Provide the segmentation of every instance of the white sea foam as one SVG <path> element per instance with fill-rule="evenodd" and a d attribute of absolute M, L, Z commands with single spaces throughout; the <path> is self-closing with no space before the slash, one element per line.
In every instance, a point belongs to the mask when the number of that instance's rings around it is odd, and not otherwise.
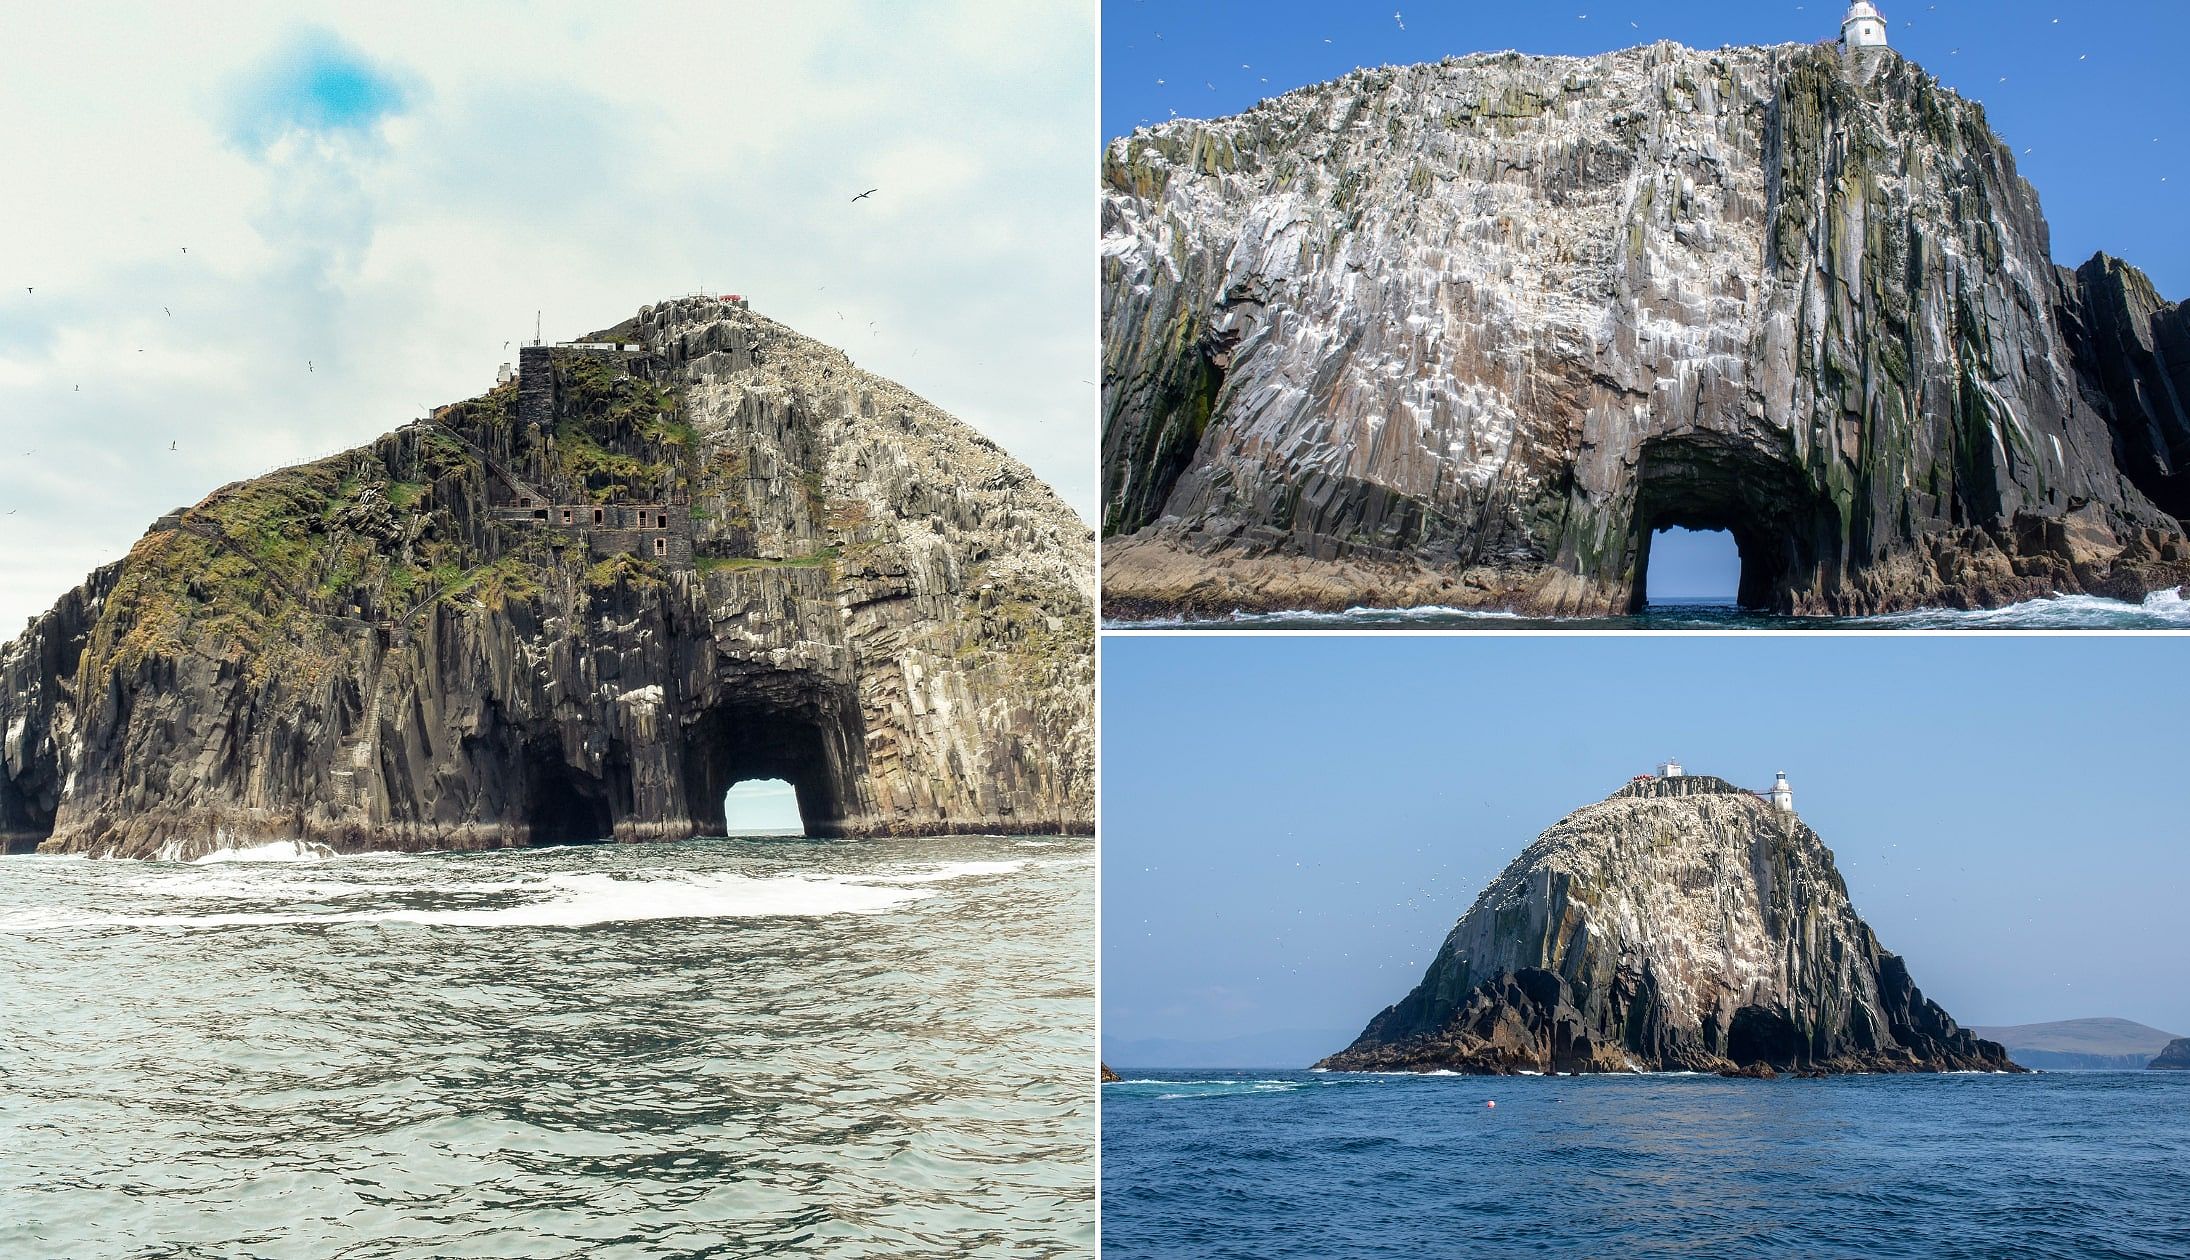
<path fill-rule="evenodd" d="M 886 873 L 847 877 L 858 882 L 868 884 L 913 885 L 946 882 L 963 878 L 1011 873 L 1024 869 L 1029 863 L 1024 860 L 1007 861 L 971 861 L 946 864 L 927 869 L 900 873 Z"/>
<path fill-rule="evenodd" d="M 320 861 L 335 856 L 333 850 L 323 845 L 304 841 L 286 840 L 268 842 L 256 845 L 221 849 L 189 860 L 192 865 L 236 863 Z"/>
<path fill-rule="evenodd" d="M 1911 628 L 2091 629 L 2190 626 L 2190 604 L 2179 587 L 2150 593 L 2139 604 L 2089 595 L 2056 595 L 1988 610 L 1925 609 L 1861 619 L 1862 624 Z"/>
<path fill-rule="evenodd" d="M 870 875 L 749 875 L 726 872 L 688 872 L 636 878 L 596 872 L 554 873 L 523 881 L 433 881 L 429 886 L 385 886 L 322 880 L 292 882 L 267 876 L 194 877 L 152 890 L 180 897 L 280 899 L 286 901 L 329 901 L 368 894 L 435 892 L 508 898 L 506 905 L 313 911 L 299 909 L 134 915 L 34 910 L 0 914 L 0 931 L 28 933 L 75 928 L 116 927 L 194 929 L 244 927 L 385 924 L 494 928 L 577 928 L 609 923 L 694 919 L 871 915 L 936 896 L 935 884 L 1016 872 L 1030 864 L 1025 861 L 951 863 L 928 869 Z"/>

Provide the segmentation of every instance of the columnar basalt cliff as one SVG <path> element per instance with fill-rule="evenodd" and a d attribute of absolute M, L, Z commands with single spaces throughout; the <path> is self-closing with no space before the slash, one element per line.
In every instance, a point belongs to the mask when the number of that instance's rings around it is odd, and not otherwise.
<path fill-rule="evenodd" d="M 1353 1045 L 1317 1065 L 1332 1070 L 1461 1071 L 1475 1073 L 1695 1070 L 1732 1074 L 2018 1070 L 1998 1044 L 1976 1038 L 1918 991 L 1901 959 L 1885 951 L 1852 906 L 1829 849 L 1794 814 L 1713 776 L 1642 779 L 1558 822 L 1504 870 L 1454 927 L 1418 987 L 1373 1019 Z"/>
<path fill-rule="evenodd" d="M 1178 120 L 1115 141 L 1104 169 L 1104 607 L 1117 616 L 1437 603 L 1569 616 L 1628 612 L 1643 600 L 1652 533 L 1671 526 L 1729 530 L 1741 551 L 1743 604 L 1779 613 L 1862 614 L 1924 606 L 1987 607 L 2062 591 L 2137 597 L 2188 577 L 2184 311 L 2164 307 L 2141 275 L 2107 259 L 2074 274 L 2055 268 L 2037 199 L 1981 111 L 1893 53 L 1799 46 L 1698 51 L 1662 44 L 1586 59 L 1500 54 L 1357 72 L 1214 122 Z"/>
<path fill-rule="evenodd" d="M 755 777 L 790 781 L 810 835 L 1090 831 L 1092 815 L 1093 556 L 1091 531 L 1024 467 L 976 433 L 831 349 L 727 302 L 680 298 L 592 338 L 635 348 L 528 353 L 526 376 L 342 455 L 229 486 L 158 522 L 125 559 L 98 571 L 0 653 L 0 839 L 9 849 L 186 858 L 236 844 L 295 839 L 340 849 L 477 847 L 720 834 L 726 789 Z"/>

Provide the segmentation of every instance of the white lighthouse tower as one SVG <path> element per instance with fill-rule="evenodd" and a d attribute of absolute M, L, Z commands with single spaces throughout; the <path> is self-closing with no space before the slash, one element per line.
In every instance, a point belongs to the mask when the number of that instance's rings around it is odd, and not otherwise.
<path fill-rule="evenodd" d="M 1657 777 L 1664 779 L 1679 778 L 1684 776 L 1684 771 L 1677 758 L 1668 758 L 1667 760 L 1659 764 L 1657 770 Z"/>
<path fill-rule="evenodd" d="M 1771 804 L 1779 812 L 1790 814 L 1794 812 L 1792 790 L 1784 771 L 1777 771 L 1775 783 L 1770 791 Z"/>
<path fill-rule="evenodd" d="M 1842 42 L 1848 49 L 1871 48 L 1883 48 L 1888 46 L 1887 26 L 1886 19 L 1870 0 L 1853 0 L 1843 21 L 1842 30 Z"/>

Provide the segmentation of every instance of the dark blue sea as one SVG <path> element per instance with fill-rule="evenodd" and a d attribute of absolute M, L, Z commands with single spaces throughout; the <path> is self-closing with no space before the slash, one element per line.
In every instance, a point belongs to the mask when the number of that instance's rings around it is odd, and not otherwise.
<path fill-rule="evenodd" d="M 2190 1073 L 1962 1074 L 1759 1082 L 1686 1075 L 1504 1078 L 1120 1069 L 1128 1081 L 1103 1088 L 1103 1251 L 1110 1258 L 1240 1257 L 1258 1260 L 1315 1257 L 1681 1256 L 2178 1258 L 2190 1255 Z"/>
<path fill-rule="evenodd" d="M 1227 617 L 1202 620 L 1106 621 L 1105 628 L 1124 630 L 1208 629 L 1215 630 L 1470 630 L 1500 632 L 1539 630 L 1608 631 L 1647 630 L 1721 631 L 1784 630 L 1810 631 L 1949 630 L 2190 630 L 2190 603 L 2179 588 L 2153 593 L 2137 603 L 2080 595 L 2061 595 L 1988 610 L 1930 609 L 1863 617 L 1805 617 L 1768 615 L 1745 611 L 1730 601 L 1701 601 L 1655 604 L 1634 615 L 1587 618 L 1539 618 L 1504 612 L 1437 607 L 1399 608 L 1356 608 L 1334 613 L 1307 612 L 1235 613 Z"/>

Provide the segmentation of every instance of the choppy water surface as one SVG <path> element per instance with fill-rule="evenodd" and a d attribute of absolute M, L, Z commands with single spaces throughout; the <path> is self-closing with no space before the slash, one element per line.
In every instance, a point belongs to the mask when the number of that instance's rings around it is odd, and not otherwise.
<path fill-rule="evenodd" d="M 1103 1087 L 1104 1254 L 1108 1257 L 1554 1256 L 2179 1257 L 2190 1253 L 2190 1072 L 1869 1077 L 1763 1082 L 1688 1076 L 1557 1078 L 1127 1071 L 1128 1083 Z"/>
<path fill-rule="evenodd" d="M 1533 618 L 1507 613 L 1437 607 L 1401 609 L 1358 608 L 1338 613 L 1282 612 L 1261 614 L 1239 613 L 1213 620 L 1107 621 L 1111 629 L 1339 630 L 1410 629 L 1510 631 L 1521 630 L 2029 630 L 2190 630 L 2190 603 L 2178 588 L 2151 594 L 2138 604 L 2083 595 L 2051 597 L 1984 611 L 1924 610 L 1865 617 L 1788 617 L 1753 614 L 1726 603 L 1656 605 L 1637 615 L 1593 618 Z"/>
<path fill-rule="evenodd" d="M 1092 842 L 990 838 L 856 843 L 767 840 L 191 865 L 15 857 L 0 866 L 0 1256 L 415 1256 L 1080 1255 L 1095 1245 Z"/>

